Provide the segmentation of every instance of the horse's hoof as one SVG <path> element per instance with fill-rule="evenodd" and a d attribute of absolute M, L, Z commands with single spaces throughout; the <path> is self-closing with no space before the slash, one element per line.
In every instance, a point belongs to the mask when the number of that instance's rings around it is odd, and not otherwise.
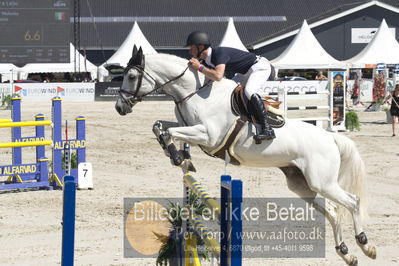
<path fill-rule="evenodd" d="M 371 247 L 370 249 L 369 247 L 368 254 L 365 254 L 372 259 L 376 259 L 376 249 L 375 247 Z"/>
<path fill-rule="evenodd" d="M 356 256 L 351 255 L 350 258 L 350 262 L 347 264 L 350 266 L 356 266 L 358 265 L 358 261 Z"/>

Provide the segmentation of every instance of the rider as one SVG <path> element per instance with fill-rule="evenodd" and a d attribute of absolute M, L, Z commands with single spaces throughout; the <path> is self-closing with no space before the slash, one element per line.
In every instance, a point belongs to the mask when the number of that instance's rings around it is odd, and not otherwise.
<path fill-rule="evenodd" d="M 229 47 L 212 46 L 209 38 L 206 32 L 196 31 L 189 34 L 187 40 L 186 47 L 189 47 L 189 52 L 192 57 L 189 61 L 189 66 L 201 72 L 208 78 L 215 81 L 220 81 L 224 76 L 225 71 L 229 71 L 237 74 L 232 79 L 245 85 L 245 94 L 250 100 L 251 105 L 255 108 L 257 121 L 260 121 L 261 129 L 257 136 L 262 139 L 271 139 L 275 138 L 275 133 L 267 121 L 266 116 L 266 111 L 262 99 L 258 93 L 264 87 L 267 80 L 272 80 L 271 73 L 273 68 L 267 59 L 256 55 L 252 53 Z M 206 63 L 207 67 L 201 64 L 199 60 Z"/>

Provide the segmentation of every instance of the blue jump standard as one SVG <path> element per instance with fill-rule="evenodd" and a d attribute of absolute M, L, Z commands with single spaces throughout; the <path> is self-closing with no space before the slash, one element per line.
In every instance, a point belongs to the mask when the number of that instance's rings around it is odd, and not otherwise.
<path fill-rule="evenodd" d="M 65 176 L 64 179 L 63 202 L 62 240 L 62 249 L 61 266 L 74 266 L 74 250 L 75 228 L 75 221 L 76 199 L 76 187 L 75 178 L 72 176 Z"/>
<path fill-rule="evenodd" d="M 8 190 L 30 188 L 52 189 L 62 187 L 62 182 L 61 178 L 66 175 L 66 171 L 62 166 L 62 152 L 64 147 L 65 141 L 62 137 L 62 99 L 56 96 L 52 100 L 52 140 L 53 144 L 52 151 L 52 162 L 53 168 L 49 172 L 48 165 L 48 159 L 45 155 L 45 146 L 36 146 L 36 162 L 29 164 L 22 164 L 22 147 L 12 147 L 12 165 L 0 166 L 0 176 L 8 176 L 7 180 L 0 183 L 0 190 Z M 76 119 L 76 139 L 68 139 L 71 149 L 76 150 L 77 158 L 77 164 L 86 161 L 86 137 L 85 122 L 86 118 L 79 115 Z M 21 127 L 12 127 L 12 142 L 21 142 L 40 141 L 45 140 L 45 125 L 35 125 L 35 136 L 29 137 L 22 137 L 21 131 Z M 21 98 L 15 96 L 12 100 L 12 115 L 11 113 L 12 122 L 21 122 Z M 74 167 L 71 171 L 71 175 L 75 177 L 75 183 L 78 183 L 78 169 Z M 39 114 L 35 116 L 35 121 L 44 121 L 44 114 Z"/>

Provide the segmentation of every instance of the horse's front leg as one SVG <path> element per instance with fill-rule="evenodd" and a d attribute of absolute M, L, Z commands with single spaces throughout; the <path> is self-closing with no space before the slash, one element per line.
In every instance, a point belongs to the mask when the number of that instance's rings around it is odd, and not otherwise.
<path fill-rule="evenodd" d="M 153 132 L 164 151 L 166 156 L 170 157 L 174 165 L 180 165 L 182 162 L 183 158 L 180 157 L 182 157 L 176 149 L 176 148 L 170 136 L 166 131 L 168 128 L 173 127 L 178 127 L 179 125 L 178 123 L 174 122 L 158 120 L 154 123 L 153 128 Z"/>
<path fill-rule="evenodd" d="M 179 140 L 182 148 L 179 152 L 184 158 L 183 162 L 179 165 L 183 170 L 185 172 L 191 171 L 196 173 L 196 170 L 191 160 L 191 157 L 189 153 L 189 145 L 206 145 L 209 141 L 209 137 L 206 130 L 205 126 L 201 125 L 195 125 L 197 126 L 181 127 L 172 127 L 167 130 L 167 133 L 170 135 L 172 142 L 174 138 Z"/>
<path fill-rule="evenodd" d="M 195 171 L 195 168 L 191 162 L 191 158 L 188 150 L 183 149 L 183 150 L 178 151 L 173 141 L 175 137 L 183 142 L 187 142 L 191 144 L 199 145 L 207 143 L 208 138 L 205 133 L 206 131 L 204 126 L 200 125 L 195 126 L 191 127 L 179 127 L 178 123 L 165 121 L 156 121 L 153 126 L 153 131 L 156 136 L 158 141 L 168 157 L 170 157 L 172 164 L 179 166 L 188 171 Z"/>
<path fill-rule="evenodd" d="M 189 143 L 191 145 L 205 145 L 209 144 L 209 136 L 208 134 L 205 126 L 201 124 L 197 125 L 184 127 L 172 127 L 167 130 L 167 132 L 172 138 L 176 138 L 180 140 L 181 141 Z"/>

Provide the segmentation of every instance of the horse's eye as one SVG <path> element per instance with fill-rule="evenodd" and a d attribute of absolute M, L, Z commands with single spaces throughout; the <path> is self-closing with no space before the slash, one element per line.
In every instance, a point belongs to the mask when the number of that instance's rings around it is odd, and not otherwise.
<path fill-rule="evenodd" d="M 129 76 L 129 80 L 132 81 L 134 81 L 136 78 L 136 76 Z"/>

